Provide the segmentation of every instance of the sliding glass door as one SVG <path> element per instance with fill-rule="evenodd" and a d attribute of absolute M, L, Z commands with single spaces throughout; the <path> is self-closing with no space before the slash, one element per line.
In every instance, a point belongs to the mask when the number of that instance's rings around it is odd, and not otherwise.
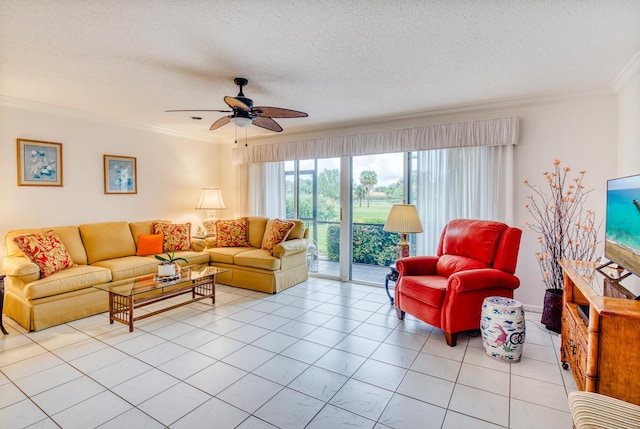
<path fill-rule="evenodd" d="M 399 240 L 398 234 L 383 231 L 383 227 L 393 204 L 400 204 L 407 201 L 405 189 L 407 165 L 406 161 L 407 155 L 400 153 L 390 153 L 377 155 L 359 156 L 352 158 L 351 181 L 351 221 L 350 228 L 352 233 L 350 267 L 351 271 L 350 280 L 368 283 L 384 283 L 385 276 L 389 271 L 389 265 L 397 259 L 396 246 Z"/>
<path fill-rule="evenodd" d="M 297 218 L 304 221 L 309 229 L 310 250 L 308 260 L 310 271 L 323 275 L 333 277 L 339 277 L 341 256 L 340 247 L 340 158 L 293 161 L 285 161 L 286 209 L 288 218 Z"/>
<path fill-rule="evenodd" d="M 317 255 L 308 255 L 311 261 L 317 260 L 317 264 L 310 265 L 310 271 L 320 275 L 361 282 L 382 284 L 389 270 L 388 266 L 396 259 L 396 246 L 399 236 L 382 230 L 392 205 L 408 200 L 405 186 L 408 167 L 406 154 L 398 153 L 355 157 L 293 161 L 285 162 L 285 173 L 287 217 L 295 217 L 304 221 L 308 227 L 312 250 L 317 248 Z"/>

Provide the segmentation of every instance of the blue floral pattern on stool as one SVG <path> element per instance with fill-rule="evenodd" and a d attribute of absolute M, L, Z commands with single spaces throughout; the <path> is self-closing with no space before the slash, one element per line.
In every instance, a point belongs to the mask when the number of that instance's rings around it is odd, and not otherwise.
<path fill-rule="evenodd" d="M 523 306 L 520 302 L 509 298 L 499 297 L 489 297 L 484 300 L 482 307 L 481 320 L 482 343 L 486 353 L 490 356 L 497 359 L 509 362 L 520 362 L 522 351 L 525 339 L 525 322 Z"/>

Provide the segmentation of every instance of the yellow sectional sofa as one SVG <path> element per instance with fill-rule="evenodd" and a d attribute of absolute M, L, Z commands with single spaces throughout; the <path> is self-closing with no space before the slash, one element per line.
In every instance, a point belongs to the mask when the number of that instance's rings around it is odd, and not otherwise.
<path fill-rule="evenodd" d="M 308 269 L 306 260 L 308 244 L 308 230 L 300 220 L 286 220 L 295 224 L 284 242 L 275 245 L 272 252 L 262 249 L 264 234 L 268 232 L 274 220 L 264 217 L 248 217 L 248 246 L 240 247 L 218 247 L 215 239 L 194 242 L 194 248 L 207 252 L 210 256 L 210 265 L 229 270 L 218 275 L 216 281 L 223 284 L 269 293 L 276 293 L 302 282 L 308 279 Z"/>
<path fill-rule="evenodd" d="M 92 287 L 98 284 L 125 280 L 156 273 L 159 262 L 152 256 L 136 256 L 139 234 L 152 234 L 152 223 L 169 221 L 145 221 L 128 223 L 124 222 L 108 222 L 59 227 L 23 229 L 10 231 L 5 236 L 2 270 L 6 275 L 4 313 L 19 323 L 28 330 L 38 330 L 109 310 L 108 300 L 105 292 Z M 41 234 L 53 229 L 69 254 L 74 265 L 45 277 L 41 278 L 40 268 L 28 259 L 14 241 L 14 237 L 26 234 Z M 187 259 L 189 265 L 209 263 L 210 253 L 192 250 L 176 252 L 175 256 Z"/>

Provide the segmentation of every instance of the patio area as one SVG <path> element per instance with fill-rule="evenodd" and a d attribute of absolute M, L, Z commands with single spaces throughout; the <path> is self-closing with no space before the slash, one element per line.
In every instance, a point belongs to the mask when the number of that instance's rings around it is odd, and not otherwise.
<path fill-rule="evenodd" d="M 352 278 L 354 282 L 365 283 L 377 286 L 383 287 L 384 285 L 386 275 L 390 270 L 388 266 L 383 267 L 378 265 L 358 264 L 352 264 Z M 318 272 L 310 272 L 310 275 L 314 275 L 332 277 L 339 277 L 339 263 L 325 260 L 318 260 Z"/>

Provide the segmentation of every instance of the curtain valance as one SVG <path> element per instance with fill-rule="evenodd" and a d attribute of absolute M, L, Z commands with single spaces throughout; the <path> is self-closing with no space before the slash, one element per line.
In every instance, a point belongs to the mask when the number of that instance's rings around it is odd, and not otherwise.
<path fill-rule="evenodd" d="M 249 147 L 233 148 L 231 161 L 235 164 L 245 164 L 294 160 L 329 158 L 387 153 L 417 151 L 436 149 L 478 146 L 516 145 L 519 138 L 519 118 L 516 116 L 494 119 L 431 125 L 419 127 L 335 137 L 314 139 Z"/>

